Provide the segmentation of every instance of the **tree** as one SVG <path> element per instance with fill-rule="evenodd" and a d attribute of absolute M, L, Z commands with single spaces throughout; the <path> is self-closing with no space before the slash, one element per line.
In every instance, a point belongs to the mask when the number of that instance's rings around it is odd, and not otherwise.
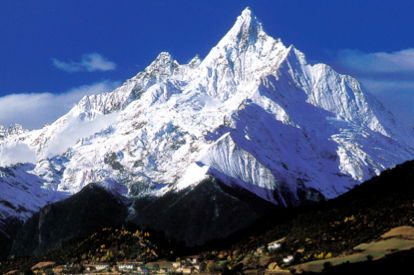
<path fill-rule="evenodd" d="M 206 266 L 206 270 L 209 272 L 213 271 L 211 270 L 214 269 L 214 261 L 210 260 L 210 262 L 209 260 Z"/>
<path fill-rule="evenodd" d="M 23 274 L 28 275 L 33 275 L 34 273 L 30 268 L 28 269 L 24 271 L 23 270 Z"/>
<path fill-rule="evenodd" d="M 206 266 L 206 264 L 203 260 L 199 265 L 200 271 L 206 271 L 207 264 Z"/>
<path fill-rule="evenodd" d="M 324 270 L 325 272 L 329 270 L 332 266 L 332 263 L 330 261 L 326 261 L 325 263 L 324 261 L 323 267 L 324 265 Z"/>
<path fill-rule="evenodd" d="M 207 271 L 210 272 L 222 271 L 224 269 L 222 265 L 219 264 L 212 261 L 210 261 L 207 265 Z"/>

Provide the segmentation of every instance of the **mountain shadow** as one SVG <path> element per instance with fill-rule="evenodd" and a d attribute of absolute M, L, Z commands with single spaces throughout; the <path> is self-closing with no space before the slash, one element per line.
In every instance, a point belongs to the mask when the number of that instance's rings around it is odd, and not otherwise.
<path fill-rule="evenodd" d="M 0 225 L 0 249 L 0 261 L 7 259 L 9 251 L 10 251 L 14 240 L 19 230 L 23 225 L 23 222 L 19 219 L 15 217 L 8 217 L 7 219 L 3 220 L 1 224 Z"/>
<path fill-rule="evenodd" d="M 180 241 L 184 241 L 186 245 L 190 246 L 203 244 L 207 241 L 228 236 L 231 233 L 247 226 L 265 214 L 280 207 L 262 199 L 250 192 L 237 186 L 229 187 L 214 176 L 211 176 L 197 185 L 177 192 L 170 192 L 159 198 L 153 198 L 141 199 L 134 202 L 135 215 L 129 219 L 136 224 L 146 224 L 155 229 L 164 231 L 168 237 L 172 237 Z"/>
<path fill-rule="evenodd" d="M 30 256 L 43 254 L 50 250 L 60 247 L 66 242 L 74 238 L 85 236 L 106 226 L 117 224 L 124 222 L 128 213 L 127 208 L 121 200 L 115 195 L 106 191 L 104 188 L 96 184 L 89 184 L 78 193 L 65 200 L 46 206 L 36 213 L 26 222 L 18 233 L 15 239 L 9 255 L 12 256 Z"/>

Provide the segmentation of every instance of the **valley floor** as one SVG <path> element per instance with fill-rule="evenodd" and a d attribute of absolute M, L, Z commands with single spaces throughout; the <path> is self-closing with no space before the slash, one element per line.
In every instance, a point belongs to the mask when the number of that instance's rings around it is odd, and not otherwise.
<path fill-rule="evenodd" d="M 202 274 L 206 275 L 221 274 L 250 274 L 272 275 L 283 274 L 308 274 L 317 273 L 340 274 L 346 270 L 363 270 L 369 268 L 392 268 L 397 270 L 402 268 L 401 262 L 408 258 L 409 260 L 414 254 L 414 227 L 408 226 L 402 226 L 393 229 L 382 235 L 380 240 L 369 243 L 363 243 L 355 247 L 350 255 L 342 255 L 338 257 L 331 257 L 325 254 L 325 259 L 312 261 L 297 265 L 289 265 L 288 256 L 285 260 L 286 265 L 279 266 L 274 260 L 274 256 L 270 256 L 268 252 L 264 252 L 263 247 L 259 247 L 254 253 L 255 258 L 241 257 L 233 261 L 223 260 L 219 258 L 198 262 L 198 255 L 187 257 L 173 261 L 161 260 L 147 263 L 134 261 L 114 263 L 108 263 L 83 261 L 79 264 L 63 265 L 57 265 L 53 262 L 40 262 L 31 267 L 31 271 L 24 274 L 32 273 L 40 275 L 59 274 L 134 274 L 145 275 Z M 13 270 L 3 274 L 11 275 L 23 274 L 18 270 Z M 269 247 L 277 247 L 278 242 L 268 243 Z M 280 244 L 286 240 L 281 239 Z"/>

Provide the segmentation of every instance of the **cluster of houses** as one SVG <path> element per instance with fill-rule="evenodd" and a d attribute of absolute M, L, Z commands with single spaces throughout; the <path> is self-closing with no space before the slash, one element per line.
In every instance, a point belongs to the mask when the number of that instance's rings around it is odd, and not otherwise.
<path fill-rule="evenodd" d="M 285 238 L 283 238 L 278 240 L 267 244 L 267 247 L 268 251 L 275 250 L 281 248 L 282 243 L 287 239 Z M 290 255 L 285 258 L 283 258 L 283 262 L 286 264 L 292 262 L 294 259 L 295 258 L 291 255 Z M 257 248 L 256 253 L 256 255 L 260 254 L 264 252 L 264 246 Z"/>
<path fill-rule="evenodd" d="M 87 273 L 92 274 L 125 273 L 147 275 L 153 274 L 154 275 L 158 274 L 160 275 L 170 273 L 190 274 L 199 272 L 200 268 L 198 256 L 187 256 L 181 261 L 173 262 L 165 261 L 151 262 L 147 263 L 141 262 L 120 262 L 115 265 L 106 262 L 90 263 L 84 263 L 83 265 L 84 269 L 83 274 Z M 37 275 L 44 274 L 46 269 L 52 269 L 54 274 L 59 274 L 79 266 L 73 265 L 69 265 L 55 266 L 55 263 L 51 262 L 41 262 L 32 267 L 32 271 Z"/>
<path fill-rule="evenodd" d="M 276 241 L 272 242 L 268 244 L 268 249 L 269 251 L 281 248 L 281 243 L 285 241 L 286 239 L 287 238 L 283 238 Z M 283 258 L 283 262 L 286 264 L 292 262 L 294 259 L 293 255 L 290 255 L 285 258 Z"/>
<path fill-rule="evenodd" d="M 113 264 L 106 262 L 91 263 L 87 262 L 83 262 L 82 264 L 84 268 L 82 272 L 84 274 L 130 274 L 151 275 L 174 274 L 189 274 L 200 273 L 199 257 L 197 255 L 193 256 L 188 256 L 175 262 L 165 261 L 150 262 L 146 263 L 142 262 L 118 262 L 117 264 Z M 54 274 L 68 273 L 68 270 L 81 270 L 80 265 L 74 266 L 73 264 L 69 266 L 64 265 L 60 266 L 55 266 L 55 263 L 51 262 L 41 262 L 32 267 L 32 271 L 36 274 L 45 274 L 45 269 L 52 269 Z M 281 243 L 285 242 L 285 238 L 266 244 L 268 251 L 275 250 L 281 248 Z M 293 261 L 293 256 L 288 256 L 282 260 L 286 264 Z M 265 246 L 263 246 L 258 248 L 255 253 L 261 254 L 264 252 Z"/>

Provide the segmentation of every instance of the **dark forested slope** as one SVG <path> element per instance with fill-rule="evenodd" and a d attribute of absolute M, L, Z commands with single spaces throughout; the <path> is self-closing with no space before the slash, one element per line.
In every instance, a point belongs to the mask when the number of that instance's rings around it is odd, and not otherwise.
<path fill-rule="evenodd" d="M 43 254 L 49 250 L 60 246 L 73 238 L 85 236 L 102 228 L 102 227 L 123 222 L 127 216 L 127 208 L 117 195 L 108 192 L 103 188 L 95 184 L 90 184 L 78 193 L 67 199 L 44 207 L 41 211 L 34 214 L 24 225 L 17 235 L 11 250 L 10 255 L 21 256 Z"/>

